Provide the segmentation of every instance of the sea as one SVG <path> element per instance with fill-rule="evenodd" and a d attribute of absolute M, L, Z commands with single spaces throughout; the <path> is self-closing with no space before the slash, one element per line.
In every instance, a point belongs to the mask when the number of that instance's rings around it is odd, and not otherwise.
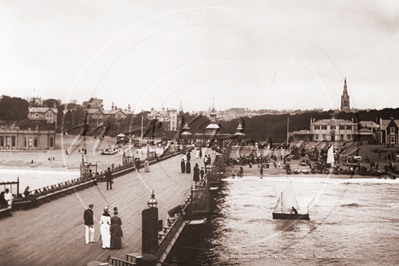
<path fill-rule="evenodd" d="M 257 176 L 245 176 L 241 178 L 228 178 L 223 180 L 220 191 L 215 193 L 212 214 L 205 214 L 208 220 L 204 225 L 187 225 L 177 240 L 165 262 L 180 265 L 399 265 L 399 180 L 371 178 L 349 178 L 345 176 L 287 175 L 289 176 L 269 176 L 261 178 Z M 299 213 L 306 213 L 308 203 L 315 197 L 316 206 L 310 213 L 310 221 L 272 220 L 272 213 L 281 192 L 292 182 L 300 208 Z"/>

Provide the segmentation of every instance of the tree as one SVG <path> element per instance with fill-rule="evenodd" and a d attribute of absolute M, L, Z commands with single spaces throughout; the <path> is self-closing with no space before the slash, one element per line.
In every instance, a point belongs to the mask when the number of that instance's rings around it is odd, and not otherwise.
<path fill-rule="evenodd" d="M 51 99 L 47 99 L 43 101 L 43 107 L 56 108 L 60 106 L 61 104 L 61 100 L 54 99 L 50 98 Z"/>
<path fill-rule="evenodd" d="M 7 121 L 16 121 L 23 120 L 27 118 L 29 104 L 26 100 L 19 98 L 15 97 L 3 96 L 3 97 L 0 102 L 0 120 Z"/>

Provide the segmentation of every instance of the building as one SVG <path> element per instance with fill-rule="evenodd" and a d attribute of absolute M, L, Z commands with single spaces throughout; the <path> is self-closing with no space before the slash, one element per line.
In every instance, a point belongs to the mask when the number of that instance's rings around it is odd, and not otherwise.
<path fill-rule="evenodd" d="M 0 127 L 0 150 L 53 150 L 55 147 L 55 141 L 56 137 L 55 130 L 49 130 L 41 131 L 37 128 L 34 130 L 29 129 L 27 130 L 20 130 L 19 127 L 12 126 L 10 127 Z"/>
<path fill-rule="evenodd" d="M 178 121 L 178 111 L 174 109 L 168 109 L 162 108 L 162 110 L 158 111 L 151 107 L 151 111 L 148 115 L 148 119 L 152 120 L 155 119 L 162 123 L 164 131 L 177 131 Z"/>
<path fill-rule="evenodd" d="M 198 147 L 206 147 L 215 146 L 222 147 L 226 144 L 233 138 L 236 137 L 232 134 L 222 134 L 218 131 L 220 131 L 220 127 L 218 124 L 218 116 L 214 107 L 214 105 L 209 114 L 210 122 L 210 123 L 205 129 L 205 133 L 196 133 L 191 137 L 192 141 L 191 145 L 192 144 L 196 144 L 194 145 Z"/>
<path fill-rule="evenodd" d="M 344 112 L 349 112 L 351 111 L 350 106 L 350 100 L 347 89 L 347 84 L 346 79 L 345 77 L 344 86 L 343 95 L 341 97 L 341 111 Z"/>
<path fill-rule="evenodd" d="M 133 115 L 133 110 L 132 112 L 129 104 L 128 108 L 124 110 L 120 108 L 119 109 L 113 105 L 115 104 L 113 102 L 112 105 L 111 110 L 93 109 L 87 109 L 87 111 L 88 119 L 89 123 L 94 123 L 98 125 L 103 123 L 108 119 L 114 119 L 117 121 L 121 120 L 125 118 L 129 115 Z"/>
<path fill-rule="evenodd" d="M 35 121 L 45 121 L 48 123 L 55 123 L 55 127 L 57 128 L 57 116 L 58 112 L 57 108 L 43 107 L 29 107 L 28 110 L 28 119 Z"/>
<path fill-rule="evenodd" d="M 293 141 L 296 142 L 301 140 L 306 141 L 322 141 L 324 140 L 334 142 L 340 142 L 347 141 L 358 140 L 359 136 L 358 125 L 356 122 L 342 119 L 335 119 L 334 117 L 330 119 L 324 119 L 316 121 L 313 117 L 310 122 L 310 129 L 308 132 L 307 130 L 295 131 L 293 133 Z"/>
<path fill-rule="evenodd" d="M 395 120 L 392 118 L 387 120 L 381 119 L 380 120 L 380 130 L 378 136 L 379 134 L 379 143 L 386 144 L 397 144 L 398 142 L 399 121 L 399 120 Z"/>

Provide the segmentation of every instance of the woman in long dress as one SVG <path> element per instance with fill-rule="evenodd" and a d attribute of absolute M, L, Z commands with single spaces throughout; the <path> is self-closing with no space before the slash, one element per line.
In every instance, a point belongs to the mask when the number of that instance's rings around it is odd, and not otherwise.
<path fill-rule="evenodd" d="M 190 161 L 187 161 L 186 164 L 185 169 L 186 167 L 186 173 L 191 173 L 191 166 Z"/>
<path fill-rule="evenodd" d="M 111 238 L 110 249 L 121 249 L 122 247 L 122 239 L 121 239 L 123 236 L 121 227 L 122 223 L 121 219 L 122 218 L 118 217 L 118 210 L 116 206 L 114 209 L 114 215 L 111 219 L 111 225 L 110 230 Z"/>
<path fill-rule="evenodd" d="M 181 173 L 185 173 L 185 163 L 184 159 L 182 159 L 181 164 Z"/>
<path fill-rule="evenodd" d="M 146 159 L 144 164 L 145 170 L 145 172 L 150 172 L 149 163 L 148 159 Z"/>
<path fill-rule="evenodd" d="M 195 183 L 199 182 L 199 175 L 200 173 L 198 164 L 196 162 L 194 169 L 193 168 L 194 173 L 193 176 L 193 180 Z"/>
<path fill-rule="evenodd" d="M 108 248 L 110 248 L 110 230 L 111 218 L 109 212 L 109 207 L 107 206 L 105 207 L 104 208 L 104 212 L 101 217 L 100 222 L 101 226 L 100 227 L 101 236 L 102 240 L 102 247 L 103 249 Z"/>

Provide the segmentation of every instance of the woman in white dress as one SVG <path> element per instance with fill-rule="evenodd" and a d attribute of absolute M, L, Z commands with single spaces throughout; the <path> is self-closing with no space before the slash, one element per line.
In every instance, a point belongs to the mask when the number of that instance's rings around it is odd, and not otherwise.
<path fill-rule="evenodd" d="M 104 207 L 104 212 L 101 217 L 100 222 L 101 226 L 100 227 L 101 236 L 102 240 L 102 248 L 110 248 L 110 230 L 111 218 L 109 212 L 109 207 L 107 206 Z"/>
<path fill-rule="evenodd" d="M 150 172 L 149 163 L 148 159 L 146 159 L 144 165 L 145 172 Z"/>

